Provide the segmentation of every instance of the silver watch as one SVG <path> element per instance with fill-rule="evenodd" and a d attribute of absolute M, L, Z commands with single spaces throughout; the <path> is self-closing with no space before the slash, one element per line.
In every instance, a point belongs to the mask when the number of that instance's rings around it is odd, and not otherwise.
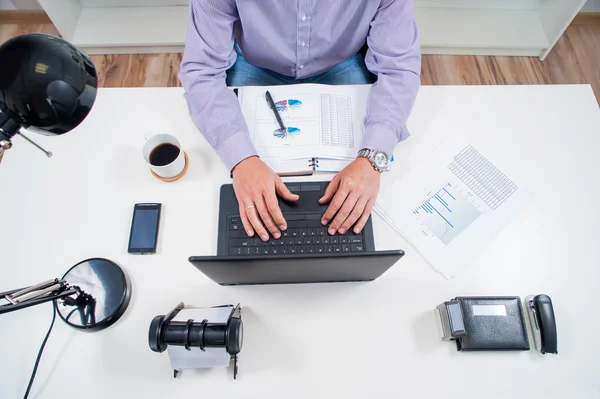
<path fill-rule="evenodd" d="M 361 149 L 358 153 L 358 157 L 363 157 L 368 159 L 371 163 L 374 169 L 379 172 L 383 172 L 387 170 L 390 162 L 388 155 L 384 152 L 380 150 L 374 149 Z"/>

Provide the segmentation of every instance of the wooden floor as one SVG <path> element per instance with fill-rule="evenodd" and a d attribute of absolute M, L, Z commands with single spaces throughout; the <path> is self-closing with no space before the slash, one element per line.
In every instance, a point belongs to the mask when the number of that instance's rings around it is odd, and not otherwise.
<path fill-rule="evenodd" d="M 478 85 L 590 83 L 600 104 L 600 17 L 596 14 L 580 14 L 571 25 L 544 62 L 534 57 L 500 57 L 427 55 L 423 56 L 421 81 L 423 85 Z M 100 55 L 92 57 L 98 69 L 101 87 L 172 87 L 181 85 L 177 77 L 182 54 L 157 54 L 155 55 Z M 58 34 L 53 25 L 34 15 L 18 19 L 0 14 L 0 43 L 17 35 L 32 32 L 40 32 Z"/>

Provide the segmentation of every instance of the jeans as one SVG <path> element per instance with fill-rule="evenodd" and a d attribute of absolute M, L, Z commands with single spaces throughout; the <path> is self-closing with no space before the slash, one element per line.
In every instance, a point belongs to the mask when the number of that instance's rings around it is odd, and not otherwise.
<path fill-rule="evenodd" d="M 357 54 L 345 61 L 335 66 L 328 71 L 311 77 L 300 79 L 289 77 L 267 69 L 255 66 L 244 59 L 236 45 L 237 59 L 233 66 L 227 71 L 226 82 L 228 86 L 255 86 L 282 85 L 304 83 L 316 83 L 334 85 L 366 84 L 371 83 L 370 79 L 370 75 L 363 58 L 361 54 Z"/>

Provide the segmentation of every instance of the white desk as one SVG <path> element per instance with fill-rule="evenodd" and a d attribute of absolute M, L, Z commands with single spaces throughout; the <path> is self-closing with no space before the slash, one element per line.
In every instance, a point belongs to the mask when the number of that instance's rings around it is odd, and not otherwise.
<path fill-rule="evenodd" d="M 0 165 L 1 228 L 0 291 L 25 286 L 62 274 L 77 261 L 96 256 L 110 258 L 127 270 L 133 281 L 133 298 L 125 316 L 109 329 L 91 335 L 73 330 L 58 320 L 46 349 L 33 390 L 33 398 L 59 398 L 74 390 L 87 399 L 99 398 L 268 397 L 356 397 L 452 398 L 515 397 L 598 398 L 600 393 L 598 293 L 600 289 L 599 188 L 600 111 L 589 86 L 422 87 L 409 124 L 413 136 L 397 147 L 395 170 L 383 178 L 386 185 L 416 165 L 451 133 L 466 135 L 480 151 L 513 167 L 536 196 L 529 207 L 500 234 L 462 276 L 450 282 L 441 278 L 377 216 L 374 221 L 378 249 L 404 248 L 408 255 L 377 281 L 369 283 L 231 287 L 217 286 L 187 262 L 188 255 L 215 254 L 218 186 L 229 181 L 227 172 L 191 123 L 181 89 L 127 89 L 101 90 L 92 114 L 75 132 L 56 138 L 34 137 L 55 154 L 51 160 L 18 137 Z M 524 295 L 544 292 L 552 296 L 558 321 L 559 356 L 541 355 L 533 351 L 520 353 L 458 353 L 453 344 L 439 341 L 432 308 L 456 295 Z M 240 380 L 233 382 L 231 370 L 185 371 L 174 381 L 167 354 L 151 353 L 147 341 L 149 323 L 154 316 L 168 312 L 179 301 L 199 306 L 241 302 L 247 335 L 240 357 Z M 0 397 L 22 397 L 38 350 L 51 318 L 50 304 L 0 316 Z M 152 178 L 140 156 L 144 133 L 167 132 L 177 135 L 192 161 L 186 178 L 170 185 Z M 158 255 L 132 256 L 125 253 L 134 202 L 163 202 L 164 208 Z"/>

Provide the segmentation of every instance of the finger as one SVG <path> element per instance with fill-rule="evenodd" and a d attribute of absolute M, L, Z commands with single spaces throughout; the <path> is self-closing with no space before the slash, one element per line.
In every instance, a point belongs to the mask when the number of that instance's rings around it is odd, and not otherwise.
<path fill-rule="evenodd" d="M 246 214 L 246 209 L 241 204 L 239 207 L 239 211 L 242 222 L 247 235 L 250 237 L 254 237 L 254 230 L 251 223 L 248 218 Z"/>
<path fill-rule="evenodd" d="M 328 224 L 330 220 L 332 220 L 335 215 L 342 206 L 348 195 L 348 191 L 340 189 L 336 193 L 328 207 L 324 215 L 323 215 L 321 223 L 324 225 Z"/>
<path fill-rule="evenodd" d="M 256 207 L 251 208 L 246 208 L 246 214 L 258 236 L 264 241 L 268 241 L 268 234 L 261 221 Z"/>
<path fill-rule="evenodd" d="M 354 231 L 355 234 L 359 234 L 362 230 L 367 222 L 370 215 L 375 202 L 376 201 L 372 199 L 368 201 L 367 202 L 365 208 L 362 215 L 359 219 L 357 223 L 355 224 Z"/>
<path fill-rule="evenodd" d="M 360 198 L 356 203 L 354 207 L 346 219 L 341 225 L 341 226 L 338 230 L 340 234 L 344 234 L 345 232 L 350 230 L 350 229 L 355 223 L 363 214 L 368 200 L 364 198 Z"/>
<path fill-rule="evenodd" d="M 342 207 L 336 215 L 327 232 L 332 235 L 337 231 L 341 234 L 346 233 L 340 229 L 342 224 L 348 217 L 355 206 L 359 198 L 358 195 L 352 194 L 347 197 L 344 202 Z M 335 196 L 334 199 L 335 202 Z"/>
<path fill-rule="evenodd" d="M 268 211 L 276 225 L 282 230 L 287 230 L 287 224 L 285 219 L 281 211 L 278 203 L 277 198 L 274 192 L 270 192 L 265 194 L 264 198 Z M 280 238 L 277 237 L 273 234 L 275 238 Z M 276 232 L 279 233 L 279 231 Z"/>
<path fill-rule="evenodd" d="M 299 195 L 295 194 L 293 194 L 283 182 L 280 177 L 277 177 L 275 181 L 275 185 L 277 193 L 285 200 L 288 201 L 296 201 L 299 199 Z"/>
<path fill-rule="evenodd" d="M 255 203 L 257 207 L 258 213 L 264 224 L 273 237 L 277 239 L 281 238 L 281 234 L 278 228 L 270 214 L 264 199 L 261 195 L 261 197 L 257 198 Z M 268 241 L 268 234 L 266 238 L 262 237 L 263 241 Z"/>
<path fill-rule="evenodd" d="M 330 201 L 335 193 L 336 193 L 338 189 L 340 184 L 339 180 L 338 175 L 336 175 L 327 187 L 323 196 L 319 199 L 319 203 L 324 204 Z M 322 223 L 325 224 L 327 223 Z"/>

